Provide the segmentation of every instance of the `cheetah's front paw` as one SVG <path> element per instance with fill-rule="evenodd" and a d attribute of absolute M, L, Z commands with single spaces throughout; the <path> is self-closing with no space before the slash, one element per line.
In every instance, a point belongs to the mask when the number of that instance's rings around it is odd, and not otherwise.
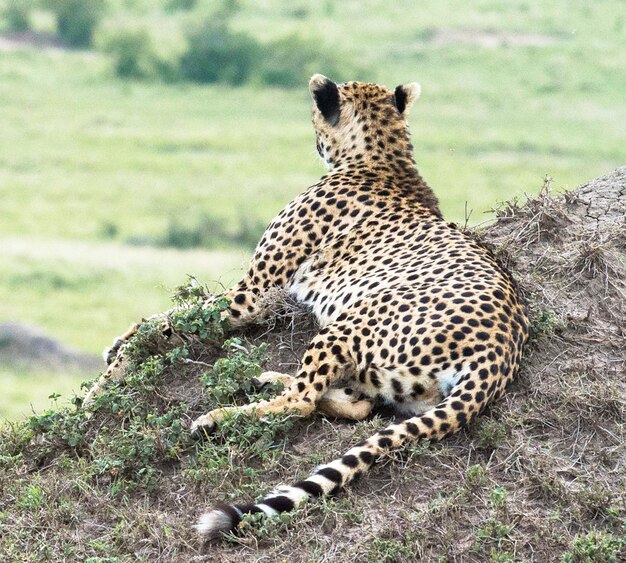
<path fill-rule="evenodd" d="M 126 360 L 123 358 L 121 352 L 116 356 L 116 360 L 108 366 L 104 373 L 100 376 L 99 380 L 90 388 L 83 399 L 82 404 L 83 408 L 88 409 L 92 406 L 95 400 L 102 392 L 107 384 L 111 382 L 122 381 L 128 367 Z"/>
<path fill-rule="evenodd" d="M 218 424 L 222 422 L 225 418 L 231 414 L 239 412 L 249 412 L 255 407 L 248 405 L 246 406 L 238 407 L 234 406 L 215 409 L 206 414 L 199 417 L 193 422 L 190 428 L 191 435 L 198 440 L 209 436 L 214 432 Z"/>
<path fill-rule="evenodd" d="M 142 323 L 135 323 L 123 334 L 115 338 L 113 346 L 105 350 L 103 354 L 104 359 L 107 364 L 107 368 L 98 380 L 87 393 L 82 403 L 84 408 L 89 408 L 108 383 L 123 381 L 129 368 L 128 345 L 138 334 L 142 326 L 149 322 L 157 327 L 156 332 L 142 340 L 140 346 L 149 351 L 153 349 L 161 349 L 171 347 L 179 342 L 180 338 L 174 337 L 168 313 L 161 313 L 142 320 Z"/>

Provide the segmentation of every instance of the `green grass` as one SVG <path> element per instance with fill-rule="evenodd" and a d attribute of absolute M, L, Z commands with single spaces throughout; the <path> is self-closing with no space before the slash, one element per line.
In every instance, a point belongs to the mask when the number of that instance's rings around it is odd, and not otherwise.
<path fill-rule="evenodd" d="M 183 282 L 186 274 L 230 284 L 236 278 L 250 251 L 189 252 L 127 247 L 129 238 L 160 239 L 171 224 L 196 226 L 203 216 L 215 217 L 233 228 L 244 218 L 268 222 L 288 201 L 323 173 L 315 152 L 305 75 L 298 89 L 123 82 L 114 78 L 110 59 L 96 52 L 25 47 L 0 52 L 0 259 L 3 265 L 0 275 L 0 321 L 27 321 L 42 325 L 53 335 L 86 351 L 97 352 L 130 322 L 168 307 L 168 292 L 161 288 Z M 436 191 L 447 219 L 463 222 L 466 209 L 473 210 L 470 222 L 479 223 L 490 216 L 482 214 L 502 200 L 539 190 L 546 173 L 553 177 L 556 188 L 571 188 L 625 162 L 626 77 L 619 66 L 626 57 L 626 43 L 619 40 L 626 25 L 617 1 L 547 3 L 534 0 L 500 3 L 484 0 L 462 5 L 452 1 L 402 2 L 257 2 L 242 0 L 232 26 L 267 42 L 295 31 L 316 38 L 342 58 L 366 68 L 362 76 L 333 76 L 338 80 L 376 80 L 392 86 L 417 79 L 424 91 L 410 118 L 418 168 Z M 145 2 L 136 2 L 134 12 L 119 4 L 103 24 L 102 34 L 123 24 L 146 26 L 155 34 L 172 36 L 160 48 L 179 50 L 182 30 L 206 8 L 169 15 Z M 45 29 L 51 22 L 38 12 L 35 23 Z"/>
<path fill-rule="evenodd" d="M 50 397 L 53 393 L 57 393 L 65 398 L 81 393 L 80 384 L 88 378 L 85 374 L 73 373 L 37 372 L 25 374 L 25 370 L 3 366 L 0 370 L 0 387 L 3 391 L 0 397 L 0 427 L 5 419 L 16 420 L 51 407 L 54 403 Z M 61 399 L 61 404 L 65 404 L 67 399 Z"/>
<path fill-rule="evenodd" d="M 442 1 L 416 5 L 369 3 L 383 13 L 375 18 L 353 2 L 332 4 L 333 9 L 283 8 L 275 1 L 262 9 L 249 1 L 235 19 L 235 25 L 267 39 L 294 31 L 318 34 L 345 58 L 359 58 L 371 70 L 361 79 L 376 79 L 391 85 L 417 79 L 425 92 L 413 111 L 411 122 L 419 167 L 438 193 L 447 216 L 455 220 L 463 219 L 466 200 L 476 220 L 498 200 L 537 190 L 545 173 L 555 177 L 556 185 L 572 187 L 624 161 L 622 94 L 626 81 L 618 66 L 626 51 L 616 38 L 624 26 L 608 0 L 587 6 L 558 2 L 548 8 L 537 2 L 508 3 L 505 9 L 483 1 L 461 8 Z M 115 224 L 122 238 L 163 232 L 170 217 L 196 217 L 203 211 L 234 220 L 238 215 L 251 213 L 268 221 L 286 202 L 319 176 L 321 169 L 314 152 L 305 75 L 300 89 L 290 90 L 126 83 L 113 79 L 107 57 L 92 53 L 26 51 L 4 54 L 0 61 L 0 116 L 6 125 L 0 138 L 1 163 L 0 183 L 5 215 L 0 232 L 83 238 L 97 238 L 104 225 Z M 447 44 L 445 37 L 452 30 L 509 41 L 510 46 L 487 48 L 471 42 Z M 153 27 L 166 19 L 143 16 Z M 60 220 L 70 214 L 78 220 Z M 304 9 L 306 17 L 294 17 Z"/>

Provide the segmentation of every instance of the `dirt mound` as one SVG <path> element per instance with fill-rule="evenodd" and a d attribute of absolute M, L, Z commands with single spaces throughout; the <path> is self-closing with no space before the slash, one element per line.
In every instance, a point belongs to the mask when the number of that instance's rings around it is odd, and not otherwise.
<path fill-rule="evenodd" d="M 0 327 L 0 364 L 16 365 L 32 369 L 53 372 L 70 370 L 93 373 L 101 369 L 102 361 L 99 357 L 79 352 L 62 344 L 48 335 L 41 329 L 35 326 L 21 323 L 2 323 Z"/>
<path fill-rule="evenodd" d="M 514 271 L 534 310 L 539 332 L 543 329 L 540 323 L 552 324 L 555 332 L 550 338 L 538 339 L 532 348 L 526 371 L 541 372 L 550 369 L 551 373 L 585 372 L 586 377 L 609 383 L 613 380 L 619 385 L 626 374 L 626 169 L 622 166 L 611 174 L 582 186 L 575 191 L 552 197 L 546 190 L 520 208 L 515 202 L 500 210 L 498 222 L 484 232 L 484 238 L 495 246 Z"/>
<path fill-rule="evenodd" d="M 203 509 L 223 500 L 255 498 L 279 484 L 306 477 L 313 466 L 332 459 L 388 422 L 379 416 L 354 424 L 315 417 L 289 421 L 289 427 L 243 420 L 206 444 L 196 444 L 188 439 L 184 424 L 232 393 L 227 382 L 255 370 L 254 345 L 268 343 L 269 359 L 263 367 L 293 373 L 314 328 L 307 316 L 295 310 L 270 325 L 249 332 L 225 349 L 196 343 L 163 356 L 150 356 L 124 386 L 112 389 L 91 418 L 80 410 L 48 413 L 31 420 L 27 430 L 16 428 L 0 437 L 0 551 L 18 559 L 25 554 L 43 554 L 52 560 L 97 558 L 172 561 L 418 561 L 626 561 L 626 352 L 626 167 L 568 193 L 551 195 L 547 186 L 539 197 L 502 206 L 497 222 L 476 236 L 510 267 L 529 304 L 533 334 L 520 375 L 506 394 L 469 428 L 440 443 L 414 445 L 381 461 L 364 479 L 335 498 L 311 503 L 295 514 L 250 525 L 255 531 L 224 542 L 201 546 L 189 526 Z"/>

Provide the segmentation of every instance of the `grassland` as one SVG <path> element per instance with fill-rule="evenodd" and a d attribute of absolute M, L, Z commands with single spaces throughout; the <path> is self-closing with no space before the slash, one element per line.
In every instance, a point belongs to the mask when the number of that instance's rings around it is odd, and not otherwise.
<path fill-rule="evenodd" d="M 0 411 L 3 417 L 10 420 L 18 420 L 55 405 L 54 397 L 57 394 L 63 397 L 60 404 L 65 405 L 69 403 L 67 399 L 82 392 L 80 385 L 86 378 L 85 374 L 73 372 L 68 373 L 48 372 L 44 371 L 34 372 L 26 370 L 26 372 L 18 367 L 1 367 L 0 372 L 0 380 L 2 384 L 3 392 L 0 396 Z"/>
<path fill-rule="evenodd" d="M 160 237 L 172 221 L 194 225 L 205 214 L 235 227 L 243 216 L 267 222 L 289 199 L 317 178 L 322 170 L 314 154 L 306 80 L 296 89 L 126 82 L 114 79 L 109 58 L 97 52 L 44 48 L 4 40 L 0 60 L 0 298 L 0 321 L 35 322 L 66 343 L 96 354 L 129 322 L 168 306 L 168 287 L 182 282 L 187 274 L 226 285 L 236 278 L 249 250 L 223 249 L 189 251 L 131 246 L 130 239 Z M 619 68 L 626 56 L 625 21 L 615 0 L 594 3 L 521 1 L 500 3 L 484 0 L 463 5 L 456 2 L 281 2 L 270 0 L 261 3 L 243 0 L 232 25 L 265 41 L 293 32 L 308 34 L 364 69 L 362 76 L 334 76 L 338 80 L 376 80 L 391 85 L 416 79 L 423 84 L 423 97 L 413 109 L 411 120 L 417 162 L 422 173 L 439 194 L 446 217 L 463 222 L 467 209 L 473 209 L 470 222 L 479 223 L 490 216 L 482 214 L 499 201 L 540 189 L 545 174 L 553 177 L 557 188 L 570 188 L 625 161 L 626 78 Z M 156 35 L 175 37 L 195 13 L 167 15 L 148 2 L 135 2 L 133 10 L 121 7 L 102 24 L 109 29 L 123 20 L 150 27 Z M 15 373 L 0 378 L 3 386 L 15 381 Z"/>

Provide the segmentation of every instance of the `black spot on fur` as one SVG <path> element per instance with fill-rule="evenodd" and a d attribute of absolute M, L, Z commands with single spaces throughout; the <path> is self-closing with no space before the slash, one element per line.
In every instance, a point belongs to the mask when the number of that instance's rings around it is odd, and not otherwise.
<path fill-rule="evenodd" d="M 282 495 L 262 501 L 262 504 L 269 506 L 278 512 L 287 512 L 293 510 L 295 506 L 293 501 L 289 497 Z"/>
<path fill-rule="evenodd" d="M 378 442 L 379 447 L 387 449 L 385 448 L 387 448 L 391 447 L 392 443 L 392 440 L 389 438 L 383 437 L 385 438 L 380 438 Z"/>
<path fill-rule="evenodd" d="M 323 476 L 329 480 L 335 483 L 341 483 L 343 478 L 341 474 L 338 470 L 329 467 L 325 467 L 321 469 L 316 473 Z"/>
<path fill-rule="evenodd" d="M 342 457 L 342 462 L 347 466 L 351 468 L 356 468 L 359 464 L 359 462 L 356 456 L 349 454 L 347 454 Z"/>
<path fill-rule="evenodd" d="M 252 503 L 248 503 L 244 504 L 239 504 L 234 507 L 239 510 L 243 514 L 254 514 L 263 512 L 261 508 L 256 505 Z M 236 513 L 237 522 L 233 525 L 238 525 L 241 519 L 238 513 Z M 226 512 L 225 508 L 234 508 L 222 505 L 217 507 Z M 233 517 L 230 512 L 228 512 L 229 516 Z"/>
<path fill-rule="evenodd" d="M 299 481 L 292 486 L 299 488 L 303 490 L 313 497 L 318 497 L 323 495 L 323 490 L 321 486 L 317 483 L 312 481 L 308 481 L 304 480 L 305 481 Z"/>

